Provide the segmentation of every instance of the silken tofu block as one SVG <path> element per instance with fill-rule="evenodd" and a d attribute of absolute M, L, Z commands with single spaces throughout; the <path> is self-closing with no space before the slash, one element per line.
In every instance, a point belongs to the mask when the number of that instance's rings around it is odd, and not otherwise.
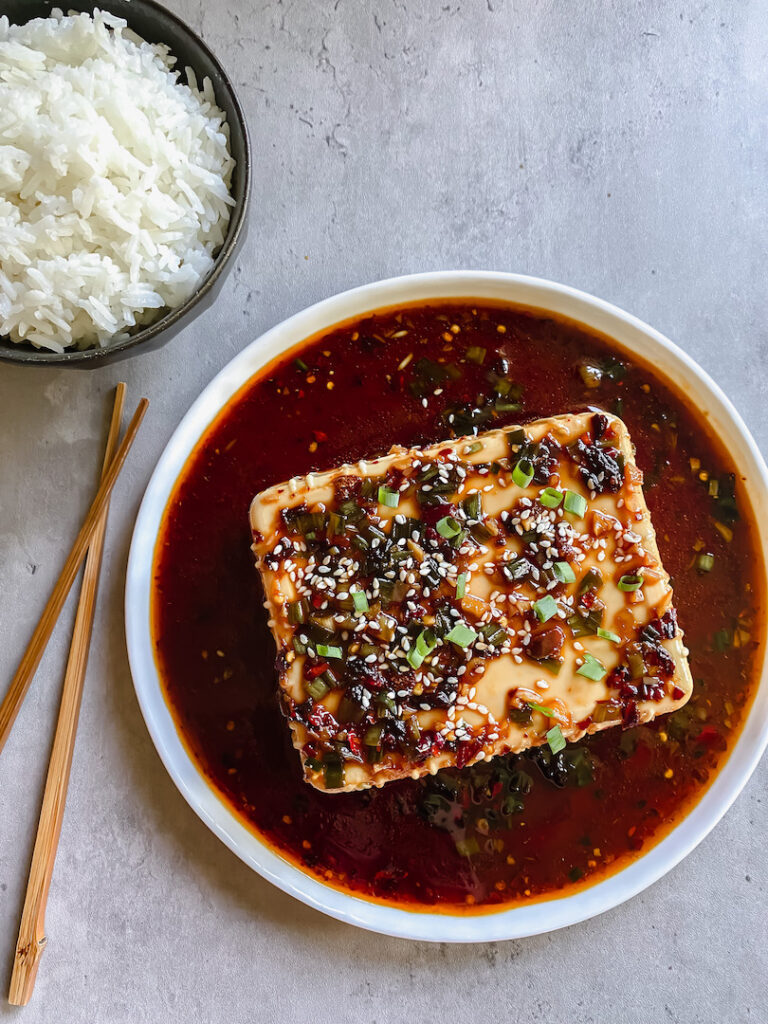
<path fill-rule="evenodd" d="M 282 705 L 308 782 L 321 790 L 354 790 L 468 764 L 547 743 L 556 754 L 566 743 L 602 729 L 645 722 L 681 707 L 691 695 L 692 681 L 669 578 L 662 565 L 629 434 L 622 420 L 602 412 L 558 416 L 417 449 L 395 448 L 385 456 L 278 484 L 255 496 L 250 512 L 254 546 L 276 644 Z"/>

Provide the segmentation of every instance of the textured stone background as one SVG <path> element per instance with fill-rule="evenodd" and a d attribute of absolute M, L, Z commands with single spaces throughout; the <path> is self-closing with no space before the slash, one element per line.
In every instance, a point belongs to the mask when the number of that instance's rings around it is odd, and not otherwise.
<path fill-rule="evenodd" d="M 0 1007 L 0 1019 L 82 1024 L 333 1021 L 338 1024 L 508 1020 L 557 1023 L 766 1022 L 768 766 L 764 761 L 728 816 L 686 861 L 645 894 L 588 924 L 531 940 L 469 947 L 419 945 L 370 935 L 324 918 L 274 889 L 235 859 L 188 809 L 160 764 L 139 715 L 125 658 L 121 607 L 125 562 L 137 505 L 154 463 L 181 415 L 213 374 L 257 334 L 307 304 L 352 285 L 403 272 L 458 267 L 515 270 L 562 280 L 607 298 L 654 324 L 692 354 L 726 388 L 764 449 L 768 443 L 766 289 L 768 7 L 759 0 L 462 0 L 284 0 L 168 0 L 207 40 L 230 70 L 250 118 L 256 169 L 250 238 L 217 306 L 160 352 L 90 374 L 1 368 L 0 380 L 0 681 L 12 674 L 88 502 L 101 454 L 107 393 L 122 376 L 154 405 L 117 492 L 70 794 L 48 915 L 48 942 L 33 1002 L 25 1012 Z M 67 641 L 59 629 L 0 763 L 0 990 L 5 991 Z"/>

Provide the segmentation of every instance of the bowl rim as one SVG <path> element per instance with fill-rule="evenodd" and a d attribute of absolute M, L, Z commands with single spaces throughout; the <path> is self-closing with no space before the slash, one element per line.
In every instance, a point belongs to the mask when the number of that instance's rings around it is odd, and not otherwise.
<path fill-rule="evenodd" d="M 391 278 L 346 291 L 304 309 L 262 334 L 230 361 L 201 393 L 176 428 L 154 470 L 138 512 L 128 560 L 125 597 L 126 637 L 129 660 L 139 705 L 160 758 L 185 799 L 205 823 L 239 858 L 282 890 L 338 920 L 384 934 L 425 941 L 476 942 L 521 938 L 576 924 L 621 904 L 654 883 L 683 859 L 710 832 L 740 793 L 768 744 L 768 685 L 765 644 L 758 688 L 738 738 L 721 769 L 695 805 L 661 841 L 620 870 L 589 887 L 536 902 L 480 914 L 436 913 L 366 900 L 323 883 L 286 858 L 248 827 L 215 791 L 184 746 L 166 702 L 151 644 L 150 601 L 155 543 L 168 500 L 189 455 L 228 400 L 263 366 L 296 344 L 355 316 L 400 304 L 469 298 L 513 303 L 570 317 L 611 337 L 619 347 L 657 365 L 663 376 L 686 380 L 688 398 L 701 404 L 706 398 L 705 414 L 733 451 L 750 500 L 756 509 L 768 500 L 768 467 L 740 416 L 718 385 L 684 352 L 656 330 L 612 304 L 568 286 L 530 276 L 500 272 L 441 271 Z M 754 518 L 764 562 L 768 551 L 768 528 Z"/>
<path fill-rule="evenodd" d="M 244 234 L 250 202 L 252 178 L 252 159 L 250 135 L 244 111 L 232 82 L 217 56 L 199 34 L 173 11 L 154 0 L 130 0 L 129 5 L 136 9 L 143 8 L 172 22 L 181 34 L 187 36 L 193 45 L 204 53 L 220 76 L 222 88 L 229 96 L 243 141 L 243 182 L 242 197 L 233 207 L 225 238 L 207 275 L 189 298 L 181 305 L 169 310 L 164 316 L 117 343 L 100 348 L 70 349 L 60 353 L 30 348 L 20 344 L 15 352 L 12 342 L 0 345 L 0 361 L 13 365 L 71 367 L 96 366 L 133 353 L 134 349 L 150 342 L 169 329 L 185 327 L 180 321 L 185 320 L 202 299 L 214 289 L 236 251 Z M 57 0 L 50 0 L 51 7 L 66 7 Z M 100 7 L 99 0 L 93 0 L 91 7 Z M 173 55 L 174 49 L 172 42 L 166 43 Z M 130 29 L 132 24 L 126 15 L 125 19 Z"/>

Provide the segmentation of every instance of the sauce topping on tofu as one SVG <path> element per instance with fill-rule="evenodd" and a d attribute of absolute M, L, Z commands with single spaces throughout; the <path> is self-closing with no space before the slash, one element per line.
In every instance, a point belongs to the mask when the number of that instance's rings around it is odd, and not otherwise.
<path fill-rule="evenodd" d="M 253 500 L 251 519 L 276 641 L 283 702 L 309 781 L 324 789 L 355 788 L 466 764 L 544 743 L 557 754 L 566 742 L 619 722 L 628 727 L 679 707 L 693 690 L 668 582 L 660 561 L 626 429 L 614 416 L 598 412 L 562 416 L 387 456 L 273 486 Z"/>
<path fill-rule="evenodd" d="M 327 332 L 263 371 L 234 398 L 201 441 L 170 501 L 156 553 L 153 627 L 159 666 L 180 732 L 214 786 L 253 829 L 318 878 L 366 897 L 423 907 L 489 910 L 597 881 L 661 839 L 703 793 L 737 736 L 754 691 L 762 655 L 763 569 L 736 468 L 707 423 L 649 367 L 625 359 L 608 340 L 576 324 L 533 311 L 468 301 L 385 311 Z M 388 453 L 393 444 L 422 448 L 446 439 L 512 428 L 566 412 L 591 415 L 596 409 L 622 418 L 631 437 L 664 568 L 670 574 L 694 684 L 690 699 L 677 710 L 627 728 L 607 728 L 562 746 L 550 744 L 356 792 L 325 793 L 307 784 L 280 707 L 274 643 L 253 558 L 247 514 L 253 495 L 287 479 Z M 587 628 L 596 629 L 594 600 L 644 611 L 635 641 L 647 673 L 628 654 L 609 685 L 622 709 L 656 696 L 639 688 L 664 675 L 662 652 L 672 646 L 670 609 L 648 599 L 634 606 L 617 579 L 638 574 L 639 562 L 596 561 L 594 585 L 578 593 L 588 571 L 566 554 L 578 581 L 551 589 L 574 596 Z M 595 445 L 573 452 L 571 488 L 593 507 L 621 498 L 620 463 L 604 436 Z M 572 638 L 573 626 L 558 616 L 543 622 L 526 615 L 539 639 L 523 656 L 523 669 L 557 656 L 560 629 L 606 665 L 615 644 L 595 634 Z M 447 601 L 475 633 L 482 619 L 459 603 L 457 571 L 453 594 L 443 578 Z M 533 509 L 548 484 L 543 468 L 529 488 Z M 565 666 L 557 676 L 543 668 L 538 677 L 551 683 L 541 699 L 565 678 Z M 460 532 L 477 520 L 457 514 L 461 504 L 448 494 Z M 460 668 L 463 648 L 450 642 L 440 647 Z M 376 518 L 388 519 L 402 511 L 377 502 Z M 474 594 L 486 575 L 471 573 L 466 593 Z M 482 523 L 487 522 L 492 492 L 482 491 Z M 496 576 L 486 578 L 498 590 L 519 585 Z M 612 670 L 603 680 L 578 679 L 596 688 L 607 686 Z M 528 602 L 535 596 L 527 580 L 519 587 Z M 553 727 L 533 710 L 535 728 Z M 503 659 L 492 650 L 486 674 Z M 368 608 L 376 604 L 365 578 Z M 563 510 L 562 520 L 585 530 Z M 616 633 L 613 611 L 605 628 Z"/>

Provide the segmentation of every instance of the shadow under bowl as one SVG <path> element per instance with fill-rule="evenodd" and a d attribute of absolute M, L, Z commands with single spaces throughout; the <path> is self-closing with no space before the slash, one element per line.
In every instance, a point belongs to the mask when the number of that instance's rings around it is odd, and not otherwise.
<path fill-rule="evenodd" d="M 26 0 L 5 0 L 0 13 L 5 14 L 13 24 L 23 24 L 35 18 L 48 17 L 56 6 L 69 12 L 92 12 L 96 7 L 124 19 L 132 30 L 148 42 L 166 44 L 177 61 L 176 68 L 192 67 L 200 83 L 207 76 L 211 81 L 217 104 L 225 113 L 230 131 L 230 152 L 235 161 L 230 190 L 235 201 L 224 241 L 215 258 L 210 272 L 187 301 L 121 340 L 105 347 L 66 351 L 58 353 L 41 350 L 28 343 L 16 344 L 0 334 L 0 361 L 24 365 L 49 365 L 89 369 L 161 347 L 213 304 L 246 234 L 246 218 L 251 176 L 250 146 L 244 113 L 228 76 L 208 46 L 186 25 L 172 13 L 153 0 Z"/>

